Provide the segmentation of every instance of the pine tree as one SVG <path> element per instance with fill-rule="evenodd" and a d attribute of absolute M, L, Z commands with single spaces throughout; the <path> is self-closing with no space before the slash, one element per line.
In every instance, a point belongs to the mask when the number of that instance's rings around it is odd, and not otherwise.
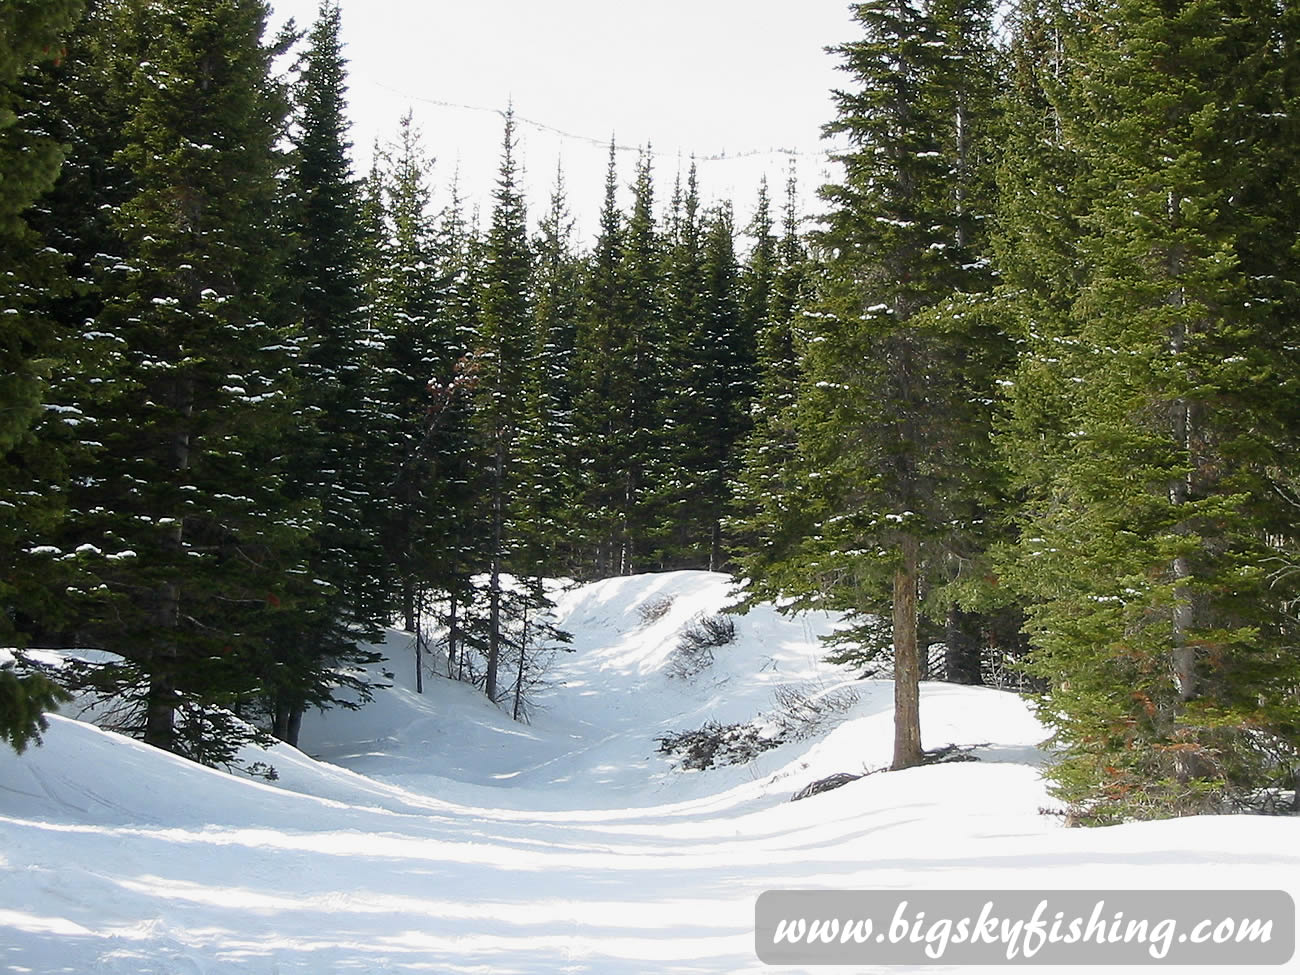
<path fill-rule="evenodd" d="M 962 196 L 961 115 L 948 59 L 963 39 L 951 29 L 954 16 L 948 4 L 876 0 L 853 7 L 864 37 L 836 49 L 859 88 L 835 93 L 839 115 L 826 131 L 850 138 L 843 154 L 845 181 L 822 190 L 832 209 L 817 240 L 827 257 L 796 409 L 803 480 L 799 505 L 815 522 L 793 559 L 795 572 L 822 602 L 861 616 L 888 605 L 892 618 L 895 690 L 895 769 L 922 761 L 919 720 L 920 600 L 928 588 L 946 582 L 947 557 L 965 543 L 987 499 L 979 447 L 988 441 L 988 416 L 975 406 L 991 398 L 968 366 L 970 343 L 963 295 L 980 288 L 981 265 L 969 232 L 971 209 Z M 848 640 L 871 639 L 871 618 L 866 627 L 843 635 Z M 969 29 L 987 31 L 987 23 L 969 17 Z"/>
<path fill-rule="evenodd" d="M 641 154 L 632 188 L 634 201 L 625 225 L 616 277 L 618 298 L 616 328 L 611 341 L 613 385 L 619 404 L 611 439 L 615 458 L 615 483 L 616 551 L 615 572 L 624 575 L 654 567 L 659 520 L 654 505 L 658 492 L 654 474 L 661 465 L 663 424 L 659 407 L 663 376 L 662 239 L 655 219 L 652 156 L 648 148 Z"/>
<path fill-rule="evenodd" d="M 287 494 L 318 509 L 319 525 L 311 541 L 308 568 L 318 588 L 290 612 L 282 612 L 268 676 L 273 734 L 294 745 L 304 708 L 331 702 L 331 676 L 347 665 L 364 662 L 355 642 L 365 631 L 377 636 L 378 581 L 366 573 L 375 560 L 367 553 L 378 544 L 367 529 L 366 509 L 372 505 L 364 462 L 369 420 L 365 400 L 369 380 L 364 342 L 362 269 L 364 240 L 359 189 L 348 158 L 345 71 L 340 42 L 341 16 L 337 3 L 326 2 L 309 36 L 303 70 L 295 91 L 294 194 L 289 216 L 292 247 L 287 269 L 290 306 L 298 310 L 299 422 L 287 445 L 294 457 Z"/>
<path fill-rule="evenodd" d="M 563 174 L 558 170 L 548 212 L 543 217 L 533 244 L 532 344 L 525 374 L 525 415 L 519 439 L 520 494 L 516 517 L 521 537 L 516 556 L 518 571 L 530 577 L 563 570 L 578 556 L 568 536 L 573 518 L 575 450 L 573 361 L 576 341 L 580 264 L 573 247 L 573 224 L 566 201 Z"/>
<path fill-rule="evenodd" d="M 448 284 L 440 316 L 440 331 L 449 345 L 445 365 L 448 370 L 435 386 L 440 399 L 446 406 L 438 428 L 437 449 L 441 503 L 436 526 L 440 544 L 433 562 L 435 586 L 445 594 L 448 672 L 462 674 L 465 659 L 461 647 L 481 636 L 482 627 L 470 617 L 475 589 L 472 578 L 487 559 L 489 514 L 481 503 L 485 483 L 474 432 L 474 388 L 477 381 L 477 363 L 472 353 L 479 324 L 483 254 L 483 238 L 474 224 L 465 220 L 457 177 L 453 179 L 450 200 L 439 221 L 438 246 L 442 279 Z"/>
<path fill-rule="evenodd" d="M 692 159 L 683 193 L 679 175 L 671 208 L 670 238 L 665 259 L 664 343 L 669 372 L 660 394 L 665 449 L 657 479 L 662 495 L 660 502 L 664 523 L 661 530 L 664 565 L 673 568 L 707 566 L 707 555 L 702 555 L 700 528 L 695 513 L 700 424 L 695 420 L 697 386 L 709 349 L 703 346 L 700 333 L 703 316 L 705 288 L 704 231 L 696 163 Z"/>
<path fill-rule="evenodd" d="M 733 487 L 733 515 L 727 529 L 738 539 L 738 575 L 745 581 L 744 605 L 775 598 L 780 594 L 779 569 L 812 527 L 800 514 L 805 510 L 798 500 L 798 442 L 793 411 L 800 382 L 803 347 L 795 325 L 808 297 L 813 268 L 799 229 L 796 180 L 792 169 L 787 183 L 781 235 L 775 249 L 775 268 L 768 291 L 768 304 L 756 336 L 758 387 L 751 415 L 753 426 L 742 446 L 739 472 Z"/>
<path fill-rule="evenodd" d="M 489 608 L 485 691 L 490 700 L 498 701 L 498 678 L 505 636 L 502 575 L 508 566 L 515 527 L 511 522 L 512 509 L 519 501 L 518 441 L 525 417 L 523 412 L 526 369 L 530 356 L 530 294 L 531 260 L 528 243 L 525 204 L 518 181 L 515 157 L 516 138 L 512 111 L 507 111 L 499 176 L 493 195 L 492 223 L 486 238 L 481 290 L 480 323 L 476 352 L 477 363 L 474 420 L 485 468 L 486 504 L 489 510 L 488 589 Z"/>
<path fill-rule="evenodd" d="M 0 639 L 11 640 L 24 625 L 16 618 L 19 605 L 31 607 L 48 591 L 48 572 L 42 572 L 35 587 L 22 581 L 32 579 L 30 562 L 42 558 L 38 535 L 55 524 L 61 511 L 49 488 L 49 479 L 61 479 L 60 459 L 32 437 L 46 399 L 47 383 L 59 338 L 50 320 L 40 312 L 41 296 L 62 279 L 64 269 L 43 250 L 23 214 L 54 184 L 63 157 L 59 145 L 34 119 L 38 105 L 28 99 L 24 90 L 33 74 L 60 57 L 61 42 L 81 12 L 82 4 L 73 0 L 55 0 L 49 3 L 9 5 L 0 13 L 0 221 L 0 257 L 6 272 L 0 279 L 0 509 Z M 44 729 L 43 711 L 53 707 L 62 696 L 58 688 L 43 676 L 16 673 L 12 658 L 0 664 L 0 734 L 19 752 Z"/>
<path fill-rule="evenodd" d="M 704 289 L 697 359 L 701 364 L 694 413 L 698 463 L 694 503 L 700 531 L 697 540 L 709 570 L 722 570 L 726 559 L 722 540 L 722 520 L 729 504 L 729 489 L 738 457 L 737 445 L 748 429 L 749 410 L 756 371 L 753 322 L 745 319 L 741 303 L 740 270 L 734 250 L 735 232 L 730 204 L 717 207 L 706 219 L 704 246 Z"/>
<path fill-rule="evenodd" d="M 57 268 L 41 267 L 33 235 L 22 214 L 44 193 L 53 186 L 63 160 L 60 146 L 48 133 L 33 126 L 33 106 L 25 96 L 23 79 L 47 62 L 57 60 L 64 36 L 82 9 L 79 0 L 58 0 L 44 5 L 14 5 L 3 12 L 3 29 L 0 33 L 0 169 L 5 175 L 0 195 L 0 230 L 9 268 L 17 264 L 18 274 L 6 276 L 3 294 L 6 319 L 0 365 L 0 449 L 8 450 L 27 432 L 41 408 L 49 351 L 54 342 L 47 322 L 23 310 L 35 302 L 33 282 L 57 273 Z"/>
<path fill-rule="evenodd" d="M 755 341 L 759 304 L 766 305 L 768 284 L 744 278 L 735 250 L 736 235 L 731 204 L 721 204 L 701 214 L 695 166 L 691 165 L 684 197 L 678 191 L 665 272 L 667 295 L 659 344 L 667 351 L 660 403 L 668 455 L 662 459 L 661 492 L 667 502 L 662 513 L 668 565 L 721 570 L 729 560 L 721 528 L 739 458 L 738 444 L 748 426 L 757 372 Z M 761 247 L 770 256 L 772 241 L 769 236 Z"/>
<path fill-rule="evenodd" d="M 271 324 L 281 258 L 275 205 L 282 162 L 276 150 L 285 111 L 282 89 L 270 78 L 272 50 L 261 43 L 266 9 L 252 0 L 220 0 L 214 4 L 179 3 L 165 9 L 124 4 L 117 12 L 120 64 L 124 147 L 115 160 L 128 172 L 129 196 L 112 217 L 124 247 L 123 261 L 105 270 L 100 283 L 105 303 L 92 329 L 112 335 L 121 349 L 93 431 L 111 462 L 77 474 L 70 500 L 77 511 L 78 557 L 93 578 L 83 634 L 126 657 L 145 741 L 210 762 L 230 758 L 234 728 L 213 705 L 235 706 L 257 690 L 253 676 L 275 628 L 277 606 L 294 606 L 314 585 L 301 557 L 311 513 L 288 503 L 284 495 L 282 446 L 293 390 L 284 335 Z"/>
<path fill-rule="evenodd" d="M 618 340 L 623 304 L 619 275 L 624 246 L 624 231 L 617 199 L 616 145 L 611 140 L 598 235 L 582 281 L 575 353 L 575 446 L 579 461 L 577 495 L 583 553 L 576 574 L 599 578 L 620 572 L 618 521 L 619 454 L 616 447 L 620 394 L 618 374 Z"/>
<path fill-rule="evenodd" d="M 1031 598 L 1032 671 L 1052 683 L 1041 709 L 1057 730 L 1057 789 L 1084 822 L 1229 808 L 1268 787 L 1290 788 L 1296 767 L 1294 628 L 1269 567 L 1285 563 L 1294 531 L 1284 481 L 1295 468 L 1293 319 L 1298 281 L 1295 252 L 1277 243 L 1295 241 L 1300 223 L 1294 198 L 1277 190 L 1294 182 L 1297 17 L 1294 11 L 1264 3 L 1174 3 L 1116 0 L 1081 18 L 1043 18 L 1063 56 L 1045 44 L 1040 90 L 1059 127 L 1054 145 L 1078 161 L 1069 172 L 1083 236 L 1071 249 L 1040 233 L 1048 245 L 1020 256 L 1021 275 L 1030 282 L 1021 319 L 1043 325 L 1028 332 L 1005 443 L 1024 476 L 1027 499 L 1022 541 L 1006 577 Z M 1032 170 L 1015 185 L 1023 195 L 1033 191 Z M 1044 254 L 1043 271 L 1024 270 Z"/>
<path fill-rule="evenodd" d="M 746 235 L 754 241 L 742 271 L 741 286 L 741 318 L 746 335 L 752 337 L 755 345 L 755 363 L 757 359 L 757 337 L 769 328 L 773 302 L 773 293 L 779 268 L 778 239 L 775 235 L 768 184 L 765 176 L 760 184 L 754 215 L 746 229 Z"/>
<path fill-rule="evenodd" d="M 377 188 L 368 191 L 371 234 L 383 237 L 379 267 L 371 284 L 372 385 L 368 407 L 370 440 L 377 448 L 367 456 L 370 496 L 383 500 L 370 510 L 384 555 L 382 573 L 388 574 L 386 606 L 412 633 L 418 629 L 417 610 L 421 592 L 438 584 L 440 546 L 450 537 L 441 519 L 457 514 L 441 492 L 453 483 L 437 476 L 460 386 L 454 381 L 463 337 L 455 334 L 455 323 L 447 314 L 452 284 L 437 238 L 427 179 L 431 164 L 423 152 L 420 135 L 409 114 L 402 120 L 399 143 L 381 180 L 380 200 L 374 199 Z M 383 211 L 383 224 L 375 228 L 376 210 Z"/>

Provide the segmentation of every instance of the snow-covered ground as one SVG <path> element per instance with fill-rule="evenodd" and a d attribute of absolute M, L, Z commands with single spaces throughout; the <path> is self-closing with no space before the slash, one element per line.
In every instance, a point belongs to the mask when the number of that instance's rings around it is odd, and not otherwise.
<path fill-rule="evenodd" d="M 575 634 L 575 653 L 559 655 L 532 725 L 515 724 L 468 686 L 434 678 L 416 695 L 409 635 L 391 633 L 387 647 L 396 683 L 362 711 L 308 716 L 299 751 L 281 745 L 264 757 L 280 775 L 273 785 L 205 769 L 70 718 L 55 716 L 42 748 L 0 755 L 0 968 L 14 972 L 315 975 L 327 973 L 726 973 L 766 971 L 753 954 L 754 902 L 762 891 L 781 888 L 1004 889 L 1300 888 L 1300 825 L 1287 818 L 1207 818 L 1093 830 L 1068 829 L 1039 809 L 1052 806 L 1039 774 L 1041 729 L 1015 695 L 986 689 L 927 684 L 921 701 L 924 744 L 973 746 L 978 760 L 868 776 L 837 790 L 791 804 L 794 791 L 828 774 L 879 768 L 892 752 L 891 688 L 821 662 L 817 635 L 835 624 L 829 615 L 783 618 L 765 606 L 737 619 L 737 642 L 716 651 L 713 666 L 688 682 L 668 674 L 682 627 L 728 603 L 728 578 L 685 572 L 605 581 L 568 592 L 559 600 L 560 623 Z M 811 736 L 763 753 L 750 763 L 702 771 L 683 770 L 657 749 L 656 736 L 716 722 L 772 721 L 778 688 L 835 695 L 851 684 L 859 699 Z M 643 620 L 641 607 L 666 595 L 672 603 L 659 620 Z"/>

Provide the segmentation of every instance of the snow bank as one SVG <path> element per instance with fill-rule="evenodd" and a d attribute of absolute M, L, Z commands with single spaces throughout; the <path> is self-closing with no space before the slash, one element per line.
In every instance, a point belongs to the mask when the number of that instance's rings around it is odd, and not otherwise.
<path fill-rule="evenodd" d="M 12 971 L 241 975 L 248 973 L 726 973 L 763 971 L 752 951 L 753 900 L 771 888 L 1281 888 L 1297 893 L 1298 827 L 1293 819 L 1206 818 L 1087 831 L 1066 829 L 1039 808 L 1050 804 L 1039 773 L 1041 729 L 1017 696 L 986 689 L 927 684 L 921 701 L 924 744 L 973 746 L 981 761 L 870 775 L 832 792 L 791 804 L 792 792 L 827 773 L 873 769 L 888 761 L 892 737 L 891 688 L 821 662 L 817 637 L 837 622 L 823 613 L 788 619 L 763 606 L 736 621 L 737 641 L 716 651 L 713 666 L 689 682 L 671 676 L 670 659 L 684 626 L 730 602 L 728 578 L 705 573 L 674 573 L 605 581 L 563 593 L 557 615 L 575 635 L 575 653 L 561 655 L 533 725 L 517 725 L 468 687 L 434 678 L 416 695 L 408 635 L 391 633 L 386 646 L 395 683 L 363 711 L 308 715 L 299 751 L 282 745 L 258 756 L 280 774 L 273 785 L 204 769 L 81 722 L 53 716 L 44 747 L 0 756 L 0 961 Z M 656 749 L 655 735 L 705 722 L 747 722 L 771 711 L 777 687 L 855 688 L 858 702 L 816 738 L 784 744 L 745 765 L 685 773 Z M 667 596 L 672 603 L 652 620 L 641 609 Z"/>

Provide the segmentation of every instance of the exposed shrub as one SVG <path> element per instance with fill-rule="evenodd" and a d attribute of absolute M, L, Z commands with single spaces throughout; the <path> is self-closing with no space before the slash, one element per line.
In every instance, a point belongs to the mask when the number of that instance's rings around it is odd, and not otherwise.
<path fill-rule="evenodd" d="M 725 614 L 716 614 L 708 616 L 698 616 L 684 629 L 679 645 L 695 648 L 712 648 L 721 647 L 734 642 L 736 635 L 734 618 Z"/>
<path fill-rule="evenodd" d="M 683 768 L 703 770 L 719 766 L 746 763 L 761 753 L 783 744 L 783 739 L 764 736 L 763 730 L 751 723 L 721 724 L 715 721 L 708 721 L 699 729 L 671 733 L 658 737 L 659 751 L 668 755 L 679 757 Z"/>
<path fill-rule="evenodd" d="M 801 685 L 781 685 L 773 693 L 773 699 L 776 709 L 772 717 L 781 730 L 782 736 L 789 740 L 798 740 L 809 737 L 826 726 L 835 716 L 845 714 L 859 702 L 859 695 L 853 687 L 827 689 L 821 682 Z"/>
<path fill-rule="evenodd" d="M 708 616 L 698 615 L 685 628 L 677 646 L 671 654 L 667 668 L 669 676 L 681 679 L 688 679 L 708 669 L 714 662 L 714 649 L 734 642 L 736 635 L 733 617 L 722 614 Z"/>
<path fill-rule="evenodd" d="M 840 772 L 816 781 L 803 788 L 792 796 L 791 801 L 798 801 L 815 795 L 834 790 L 864 777 L 862 774 Z"/>
<path fill-rule="evenodd" d="M 660 594 L 649 599 L 638 608 L 638 614 L 642 625 L 650 625 L 665 616 L 672 606 L 674 601 L 672 595 Z"/>

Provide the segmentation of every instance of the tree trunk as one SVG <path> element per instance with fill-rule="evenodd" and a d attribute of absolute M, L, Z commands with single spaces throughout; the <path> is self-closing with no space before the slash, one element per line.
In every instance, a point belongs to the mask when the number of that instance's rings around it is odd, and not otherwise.
<path fill-rule="evenodd" d="M 489 618 L 488 651 L 485 691 L 490 700 L 496 702 L 501 639 L 500 630 L 500 607 L 501 599 L 500 582 L 504 520 L 504 445 L 498 444 L 495 461 L 493 496 L 493 521 L 492 554 L 489 589 Z"/>
<path fill-rule="evenodd" d="M 1195 648 L 1187 642 L 1196 624 L 1194 598 L 1187 583 L 1193 576 L 1191 561 L 1186 555 L 1178 555 L 1173 560 L 1172 571 L 1175 603 L 1172 614 L 1172 665 L 1181 701 L 1189 701 L 1197 697 L 1196 657 Z M 1186 401 L 1180 400 L 1175 405 L 1174 436 L 1186 452 L 1188 475 L 1170 484 L 1170 500 L 1176 505 L 1186 505 L 1191 497 L 1191 473 L 1197 463 L 1194 454 L 1192 409 Z M 1181 347 L 1181 337 L 1177 345 Z"/>
<path fill-rule="evenodd" d="M 522 697 L 522 686 L 524 678 L 529 634 L 528 635 L 529 625 L 527 603 L 526 605 L 519 648 L 519 659 L 513 709 L 513 720 L 520 721 Z"/>
<path fill-rule="evenodd" d="M 895 573 L 893 591 L 893 619 L 895 710 L 895 737 L 892 769 L 903 769 L 921 764 L 923 760 L 919 719 L 920 662 L 917 635 L 917 597 L 919 570 L 919 542 L 911 535 L 904 537 L 900 545 L 902 561 Z"/>
<path fill-rule="evenodd" d="M 423 681 L 423 650 L 424 636 L 423 627 L 417 627 L 415 645 L 415 662 L 416 690 L 418 694 L 424 694 Z"/>
<path fill-rule="evenodd" d="M 147 697 L 146 722 L 144 737 L 145 743 L 167 750 L 175 750 L 175 704 L 177 697 L 171 671 L 175 654 L 156 653 L 151 660 L 151 672 Z"/>
<path fill-rule="evenodd" d="M 457 654 L 457 645 L 459 636 L 458 627 L 458 602 L 453 580 L 453 587 L 449 594 L 448 639 L 448 647 L 447 670 L 449 679 L 454 676 Z"/>
<path fill-rule="evenodd" d="M 175 750 L 175 709 L 178 694 L 175 682 L 179 651 L 178 645 L 181 614 L 181 584 L 174 578 L 162 583 L 154 593 L 156 620 L 159 631 L 169 634 L 164 646 L 158 647 L 150 654 L 150 682 L 147 697 L 144 742 L 163 749 Z M 191 441 L 188 428 L 184 426 L 174 432 L 171 445 L 173 468 L 180 476 L 190 468 Z M 179 563 L 184 547 L 184 517 L 175 518 L 168 534 L 166 547 Z M 178 411 L 186 421 L 192 416 L 194 394 L 191 380 L 184 380 L 176 392 Z M 179 572 L 181 568 L 177 564 L 172 571 Z"/>
<path fill-rule="evenodd" d="M 954 604 L 949 606 L 945 622 L 945 677 L 948 682 L 969 685 L 981 684 L 981 664 L 980 615 L 963 611 Z"/>
<path fill-rule="evenodd" d="M 1196 622 L 1192 595 L 1186 583 L 1193 575 L 1191 561 L 1183 554 L 1173 560 L 1172 570 L 1175 603 L 1172 615 L 1172 665 L 1181 701 L 1189 701 L 1196 697 L 1195 649 L 1187 644 Z M 1169 500 L 1176 506 L 1186 505 L 1192 498 L 1192 481 L 1197 465 L 1193 408 L 1189 400 L 1181 398 L 1174 402 L 1172 413 L 1172 432 L 1175 443 L 1184 452 L 1187 473 L 1170 484 Z M 1187 322 L 1177 319 L 1169 346 L 1175 356 L 1181 356 L 1185 350 L 1188 334 Z M 1178 281 L 1183 272 L 1183 256 L 1181 247 L 1173 247 L 1168 255 L 1167 270 L 1172 281 Z M 1181 198 L 1173 192 L 1169 193 L 1168 208 L 1171 226 L 1176 228 L 1180 225 Z M 1184 290 L 1179 286 L 1170 294 L 1169 303 L 1177 309 L 1185 309 L 1187 302 Z"/>
<path fill-rule="evenodd" d="M 404 630 L 413 633 L 417 631 L 415 588 L 411 580 L 408 578 L 403 581 L 402 595 Z"/>
<path fill-rule="evenodd" d="M 298 747 L 302 721 L 306 709 L 300 705 L 296 705 L 291 710 L 288 720 L 286 742 L 293 747 Z"/>
<path fill-rule="evenodd" d="M 290 714 L 291 710 L 286 704 L 282 695 L 277 694 L 274 699 L 273 704 L 272 724 L 271 733 L 278 740 L 288 742 L 289 734 Z"/>
<path fill-rule="evenodd" d="M 417 596 L 416 609 L 415 658 L 416 691 L 420 694 L 424 693 L 423 669 L 426 646 L 423 622 L 426 614 L 428 593 L 422 586 Z"/>

